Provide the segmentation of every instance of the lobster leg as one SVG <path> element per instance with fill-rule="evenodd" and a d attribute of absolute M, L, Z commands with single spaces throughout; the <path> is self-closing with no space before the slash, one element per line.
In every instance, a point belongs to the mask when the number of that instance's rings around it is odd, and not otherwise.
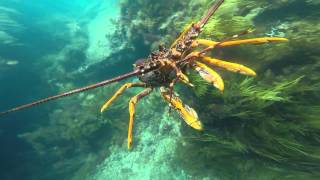
<path fill-rule="evenodd" d="M 182 73 L 181 69 L 178 68 L 175 62 L 172 62 L 168 60 L 163 60 L 162 62 L 163 66 L 168 65 L 172 67 L 176 72 L 176 76 L 177 78 L 170 83 L 174 85 L 176 82 L 177 81 L 179 80 L 186 84 L 190 86 L 193 86 L 190 82 L 188 77 L 183 73 Z"/>
<path fill-rule="evenodd" d="M 212 69 L 206 65 L 197 61 L 195 61 L 192 66 L 193 69 L 198 72 L 201 77 L 206 81 L 212 84 L 221 91 L 225 90 L 224 89 L 224 83 L 220 75 Z"/>
<path fill-rule="evenodd" d="M 198 116 L 194 109 L 186 105 L 184 105 L 180 99 L 180 98 L 173 94 L 169 95 L 171 94 L 163 87 L 161 87 L 160 90 L 162 96 L 165 101 L 167 102 L 178 111 L 180 115 L 187 124 L 193 128 L 197 130 L 203 130 L 202 123 L 199 121 Z"/>
<path fill-rule="evenodd" d="M 228 62 L 213 58 L 202 55 L 202 51 L 197 51 L 189 54 L 184 60 L 193 60 L 197 58 L 202 58 L 202 62 L 203 61 L 211 65 L 217 66 L 228 70 L 234 72 L 238 72 L 242 74 L 252 76 L 256 76 L 256 73 L 251 69 L 243 65 L 235 63 Z"/>
<path fill-rule="evenodd" d="M 198 45 L 210 46 L 214 46 L 220 42 L 218 42 L 214 41 L 205 39 L 198 39 L 194 41 L 193 42 L 191 46 L 194 48 L 200 46 Z"/>
<path fill-rule="evenodd" d="M 129 114 L 130 116 L 129 121 L 128 132 L 128 136 L 127 143 L 128 149 L 131 149 L 132 145 L 132 134 L 133 124 L 135 113 L 135 106 L 138 101 L 142 98 L 148 95 L 152 92 L 152 88 L 148 88 L 146 89 L 137 95 L 131 98 L 129 102 Z"/>
<path fill-rule="evenodd" d="M 265 37 L 261 38 L 254 38 L 250 39 L 238 40 L 227 41 L 217 42 L 209 40 L 201 39 L 195 40 L 191 46 L 194 47 L 196 47 L 200 45 L 201 44 L 202 45 L 209 46 L 204 49 L 200 51 L 190 53 L 183 59 L 177 62 L 178 63 L 182 63 L 188 61 L 194 60 L 194 59 L 204 55 L 207 52 L 217 47 L 233 46 L 243 44 L 259 44 L 271 42 L 280 42 L 287 41 L 289 40 L 285 38 L 271 37 Z"/>
<path fill-rule="evenodd" d="M 278 42 L 287 41 L 289 40 L 285 38 L 271 37 L 264 37 L 262 38 L 256 38 L 240 40 L 236 40 L 219 42 L 203 39 L 198 39 L 193 42 L 192 47 L 196 47 L 200 45 L 204 45 L 210 47 L 222 47 L 239 45 L 244 44 L 261 44 L 271 42 Z"/>
<path fill-rule="evenodd" d="M 252 76 L 256 76 L 256 73 L 251 69 L 243 65 L 235 63 L 231 63 L 231 62 L 224 61 L 217 59 L 205 56 L 201 56 L 202 60 L 203 61 L 211 65 L 217 66 L 228 70 L 233 72 L 237 72 L 242 74 Z"/>
<path fill-rule="evenodd" d="M 285 38 L 271 37 L 264 37 L 260 38 L 256 38 L 240 40 L 227 41 L 219 43 L 218 46 L 220 47 L 231 46 L 243 44 L 260 44 L 272 42 L 280 42 L 287 41 L 289 40 Z"/>
<path fill-rule="evenodd" d="M 183 74 L 179 68 L 179 71 L 177 73 L 177 78 L 173 80 L 170 84 L 172 85 L 169 85 L 173 87 L 175 83 L 179 80 L 187 85 L 191 86 L 192 88 L 194 85 L 190 83 L 189 79 L 184 73 Z"/>
<path fill-rule="evenodd" d="M 104 106 L 102 106 L 100 111 L 101 113 L 108 108 L 111 103 L 119 96 L 127 89 L 133 87 L 143 87 L 147 86 L 143 83 L 127 83 L 125 84 L 119 88 L 115 94 L 107 101 L 102 105 Z"/>

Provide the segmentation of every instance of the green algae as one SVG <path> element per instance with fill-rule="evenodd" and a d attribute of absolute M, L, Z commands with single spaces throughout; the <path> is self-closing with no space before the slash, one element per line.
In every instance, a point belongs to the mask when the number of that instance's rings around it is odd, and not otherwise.
<path fill-rule="evenodd" d="M 204 177 L 197 173 L 202 171 L 202 165 L 205 164 L 206 168 L 213 171 L 203 173 L 210 176 L 217 176 L 223 179 L 231 179 L 235 177 L 231 174 L 238 173 L 241 175 L 238 179 L 245 179 L 266 176 L 265 178 L 280 177 L 285 179 L 292 178 L 292 174 L 302 177 L 303 176 L 311 179 L 318 177 L 319 149 L 317 145 L 319 141 L 319 131 L 318 126 L 312 124 L 318 121 L 318 117 L 320 112 L 318 104 L 301 104 L 301 101 L 297 101 L 297 92 L 301 92 L 300 87 L 304 80 L 300 78 L 295 80 L 281 83 L 267 88 L 260 84 L 259 91 L 256 91 L 257 86 L 252 86 L 253 80 L 244 79 L 241 83 L 229 84 L 229 93 L 221 96 L 214 93 L 212 97 L 215 97 L 214 103 L 203 103 L 207 98 L 201 98 L 202 105 L 200 107 L 202 116 L 202 120 L 205 126 L 205 131 L 201 134 L 188 131 L 184 134 L 187 142 L 181 147 L 179 155 L 182 162 L 188 168 L 188 172 L 193 172 L 195 176 Z M 186 165 L 185 157 L 196 160 L 193 164 Z M 249 169 L 242 169 L 244 161 L 249 165 Z M 315 85 L 306 89 L 316 91 L 318 90 Z M 291 174 L 291 176 L 286 177 L 286 173 Z M 307 93 L 303 89 L 302 93 Z"/>

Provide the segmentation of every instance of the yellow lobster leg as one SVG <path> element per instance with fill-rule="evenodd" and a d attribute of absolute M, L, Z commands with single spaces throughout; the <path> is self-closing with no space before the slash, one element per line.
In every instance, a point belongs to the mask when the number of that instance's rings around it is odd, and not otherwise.
<path fill-rule="evenodd" d="M 214 46 L 218 45 L 219 47 L 232 46 L 244 44 L 261 44 L 271 42 L 280 42 L 287 41 L 289 40 L 285 38 L 271 37 L 264 37 L 262 38 L 256 38 L 240 40 L 235 40 L 222 42 L 218 42 L 204 39 L 198 39 L 193 42 L 192 47 L 196 47 L 200 45 L 210 46 Z"/>
<path fill-rule="evenodd" d="M 191 46 L 194 47 L 198 47 L 199 45 L 210 46 L 214 46 L 220 42 L 218 42 L 205 39 L 198 39 L 194 41 L 193 42 Z"/>
<path fill-rule="evenodd" d="M 152 92 L 152 88 L 148 88 L 146 89 L 137 95 L 131 98 L 129 102 L 129 121 L 128 132 L 128 136 L 127 143 L 128 149 L 131 149 L 132 145 L 132 134 L 133 124 L 135 113 L 135 106 L 138 101 L 142 98 L 148 95 Z"/>
<path fill-rule="evenodd" d="M 182 73 L 181 69 L 179 69 L 175 63 L 168 60 L 163 60 L 162 62 L 163 66 L 168 65 L 172 67 L 174 70 L 175 68 L 176 74 L 176 75 L 178 79 L 176 79 L 171 83 L 173 87 L 173 85 L 177 82 L 175 81 L 179 80 L 188 85 L 192 87 L 194 86 L 190 83 L 190 82 L 188 77 L 183 73 Z"/>
<path fill-rule="evenodd" d="M 178 111 L 180 115 L 187 124 L 193 128 L 197 130 L 203 130 L 202 123 L 199 121 L 198 116 L 194 109 L 186 105 L 183 105 L 182 101 L 176 95 L 172 94 L 170 96 L 170 93 L 163 87 L 161 87 L 160 90 L 162 96 L 164 100 L 170 104 L 172 106 Z"/>
<path fill-rule="evenodd" d="M 242 74 L 252 76 L 256 76 L 256 73 L 251 69 L 243 65 L 235 63 L 228 62 L 213 58 L 205 56 L 201 56 L 203 62 L 226 69 L 233 72 L 237 72 Z"/>
<path fill-rule="evenodd" d="M 240 40 L 235 40 L 231 41 L 221 42 L 219 45 L 219 47 L 231 46 L 243 44 L 260 44 L 272 42 L 280 42 L 287 41 L 289 40 L 285 38 L 271 37 L 264 37 L 262 38 L 256 38 Z"/>
<path fill-rule="evenodd" d="M 194 63 L 192 67 L 195 71 L 197 71 L 202 78 L 206 81 L 212 84 L 221 91 L 225 90 L 224 89 L 224 83 L 220 75 L 212 69 L 204 64 L 197 61 L 194 61 Z"/>
<path fill-rule="evenodd" d="M 119 96 L 127 89 L 133 87 L 145 87 L 145 84 L 143 83 L 127 83 L 125 84 L 119 88 L 115 94 L 107 101 L 105 102 L 101 108 L 100 112 L 102 113 L 103 111 L 107 109 L 112 102 Z"/>
<path fill-rule="evenodd" d="M 186 75 L 181 72 L 178 77 L 179 77 L 179 80 L 188 85 L 192 87 L 194 86 L 194 85 L 190 83 L 189 79 Z"/>

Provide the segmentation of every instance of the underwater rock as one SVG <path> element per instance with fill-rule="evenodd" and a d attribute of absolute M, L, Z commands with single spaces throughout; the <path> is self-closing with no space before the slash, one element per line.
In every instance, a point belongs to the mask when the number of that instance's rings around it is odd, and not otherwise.
<path fill-rule="evenodd" d="M 116 177 L 119 179 L 126 179 L 130 177 L 130 179 L 170 179 L 174 178 L 181 179 L 185 179 L 189 177 L 185 172 L 178 167 L 175 162 L 175 153 L 177 145 L 182 141 L 182 137 L 180 135 L 180 125 L 181 121 L 178 121 L 174 118 L 167 116 L 166 109 L 153 107 L 143 111 L 142 107 L 151 107 L 156 99 L 161 98 L 154 95 L 147 97 L 154 99 L 150 102 L 146 101 L 141 101 L 137 110 L 137 116 L 139 116 L 139 122 L 136 123 L 134 133 L 134 147 L 130 152 L 125 148 L 126 142 L 121 145 L 116 144 L 110 147 L 109 148 L 111 153 L 99 167 L 93 179 L 97 179 L 98 180 L 110 177 Z M 169 127 L 172 127 L 170 129 L 164 130 Z M 164 102 L 160 104 L 163 106 Z"/>
<path fill-rule="evenodd" d="M 110 42 L 106 40 L 106 36 L 110 35 L 108 34 L 113 34 L 115 30 L 116 32 L 115 26 L 113 23 L 112 19 L 118 19 L 119 13 L 119 9 L 117 1 L 114 0 L 112 1 L 105 2 L 100 4 L 99 12 L 89 23 L 87 28 L 88 30 L 88 39 L 89 37 L 88 47 L 86 51 L 87 60 L 87 65 L 94 64 L 104 60 L 107 57 L 112 53 L 112 49 L 110 47 Z"/>
<path fill-rule="evenodd" d="M 69 30 L 71 34 L 75 34 L 81 30 L 81 28 L 79 24 L 80 23 L 75 22 L 77 21 L 73 21 L 71 22 L 66 24 L 66 26 Z"/>

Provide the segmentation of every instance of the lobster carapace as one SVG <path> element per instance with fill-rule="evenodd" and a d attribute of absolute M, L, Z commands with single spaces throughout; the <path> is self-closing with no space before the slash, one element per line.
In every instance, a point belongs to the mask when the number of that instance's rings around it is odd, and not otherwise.
<path fill-rule="evenodd" d="M 111 103 L 128 88 L 137 87 L 145 88 L 142 92 L 130 99 L 129 104 L 129 115 L 128 140 L 128 148 L 132 148 L 132 131 L 135 112 L 135 105 L 140 99 L 150 94 L 154 88 L 160 88 L 161 95 L 165 101 L 171 105 L 181 116 L 188 125 L 195 129 L 199 130 L 203 129 L 202 125 L 195 110 L 188 106 L 183 104 L 181 100 L 173 91 L 174 83 L 181 82 L 193 87 L 186 74 L 186 70 L 191 69 L 198 73 L 203 79 L 211 84 L 221 91 L 224 91 L 224 84 L 222 79 L 219 74 L 212 69 L 211 66 L 219 67 L 231 71 L 251 76 L 257 75 L 253 70 L 243 65 L 229 62 L 207 56 L 207 52 L 215 48 L 220 48 L 228 46 L 233 46 L 243 44 L 260 44 L 262 43 L 288 41 L 284 38 L 270 37 L 255 38 L 240 40 L 235 40 L 242 35 L 252 32 L 248 30 L 219 42 L 203 39 L 198 39 L 199 35 L 211 16 L 212 16 L 225 0 L 216 0 L 208 11 L 197 23 L 192 23 L 185 29 L 171 46 L 168 49 L 161 45 L 158 50 L 153 52 L 145 59 L 138 60 L 134 65 L 134 69 L 132 72 L 85 87 L 73 90 L 43 99 L 2 112 L 0 114 L 1 115 L 27 108 L 46 102 L 99 87 L 131 77 L 135 76 L 139 78 L 140 82 L 130 83 L 125 83 L 110 99 L 105 102 L 101 108 L 101 113 L 108 108 Z M 199 51 L 194 51 L 194 49 L 202 46 L 206 47 Z"/>

